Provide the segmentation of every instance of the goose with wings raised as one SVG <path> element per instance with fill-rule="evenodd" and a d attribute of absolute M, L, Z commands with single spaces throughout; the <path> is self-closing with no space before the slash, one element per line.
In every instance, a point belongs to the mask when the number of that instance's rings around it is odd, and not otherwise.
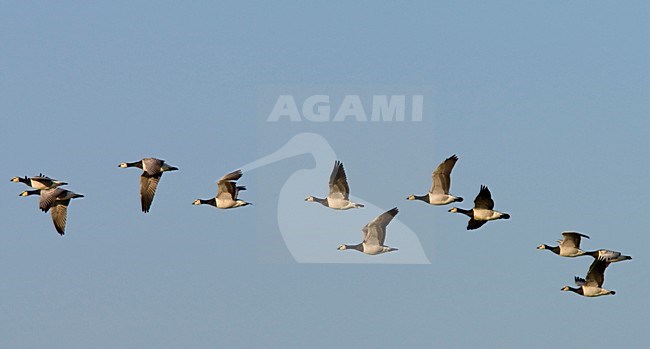
<path fill-rule="evenodd" d="M 344 250 L 353 249 L 369 255 L 375 255 L 399 250 L 397 248 L 389 247 L 384 245 L 386 234 L 386 227 L 399 211 L 396 207 L 380 215 L 367 224 L 362 230 L 363 232 L 363 241 L 356 245 L 349 245 L 343 244 L 338 247 L 338 250 Z"/>
<path fill-rule="evenodd" d="M 605 289 L 602 287 L 604 282 L 604 274 L 605 270 L 609 265 L 611 263 L 605 260 L 596 258 L 592 263 L 585 278 L 584 279 L 576 276 L 574 279 L 578 288 L 574 288 L 569 286 L 565 286 L 560 290 L 565 291 L 571 291 L 586 297 L 596 297 L 606 295 L 615 295 L 615 291 Z"/>
<path fill-rule="evenodd" d="M 352 202 L 349 199 L 349 195 L 350 191 L 345 171 L 343 165 L 340 161 L 335 161 L 335 164 L 329 180 L 329 192 L 326 198 L 318 198 L 310 195 L 304 200 L 310 202 L 317 202 L 325 206 L 333 209 L 344 210 L 364 207 L 364 205 Z"/>
<path fill-rule="evenodd" d="M 462 202 L 464 198 L 454 196 L 449 193 L 451 182 L 451 172 L 458 159 L 458 157 L 454 154 L 438 165 L 432 174 L 432 184 L 431 188 L 427 194 L 421 196 L 411 195 L 406 200 L 420 200 L 432 205 L 444 205 L 455 202 Z"/>
<path fill-rule="evenodd" d="M 474 208 L 469 210 L 461 209 L 463 208 L 452 207 L 448 212 L 457 213 L 461 213 L 467 215 L 470 219 L 467 226 L 467 230 L 473 230 L 479 228 L 488 221 L 500 219 L 509 219 L 511 215 L 494 210 L 494 202 L 491 197 L 491 194 L 487 186 L 482 185 L 479 193 L 474 200 Z"/>
<path fill-rule="evenodd" d="M 537 249 L 545 249 L 550 251 L 560 256 L 567 257 L 575 257 L 587 254 L 586 252 L 580 249 L 581 238 L 583 237 L 589 239 L 589 236 L 576 232 L 566 231 L 562 233 L 563 239 L 556 241 L 560 244 L 557 246 L 550 246 L 546 244 L 542 244 L 537 247 Z"/>
<path fill-rule="evenodd" d="M 246 190 L 246 186 L 237 186 L 236 181 L 243 175 L 241 170 L 237 170 L 223 176 L 217 183 L 218 187 L 217 195 L 213 198 L 209 199 L 198 199 L 193 202 L 193 205 L 199 205 L 206 204 L 222 209 L 227 209 L 250 205 L 251 203 L 238 199 L 238 193 L 241 191 Z"/>

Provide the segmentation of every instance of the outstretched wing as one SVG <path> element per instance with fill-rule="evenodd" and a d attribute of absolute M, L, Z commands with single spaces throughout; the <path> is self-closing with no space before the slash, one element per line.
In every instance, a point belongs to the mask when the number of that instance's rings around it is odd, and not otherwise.
<path fill-rule="evenodd" d="M 60 235 L 64 235 L 65 231 L 66 224 L 67 218 L 67 207 L 71 199 L 69 199 L 62 201 L 58 202 L 55 206 L 53 206 L 51 211 L 51 215 L 55 228 Z"/>
<path fill-rule="evenodd" d="M 449 194 L 450 187 L 451 181 L 450 175 L 453 168 L 458 159 L 458 157 L 454 154 L 441 163 L 439 165 L 432 174 L 432 186 L 430 192 L 434 194 Z"/>
<path fill-rule="evenodd" d="M 335 161 L 335 164 L 329 180 L 329 189 L 328 198 L 334 199 L 338 199 L 349 200 L 349 188 L 347 180 L 345 171 L 343 165 L 340 161 Z"/>
<path fill-rule="evenodd" d="M 226 181 L 224 182 L 219 182 L 218 185 L 218 191 L 217 198 L 221 200 L 236 200 L 237 194 L 237 187 L 235 182 L 232 182 Z"/>
<path fill-rule="evenodd" d="M 487 222 L 488 221 L 476 220 L 472 218 L 468 221 L 467 230 L 474 230 L 479 228 Z"/>
<path fill-rule="evenodd" d="M 364 238 L 363 242 L 370 245 L 376 245 L 383 246 L 384 244 L 386 233 L 386 227 L 399 211 L 396 207 L 380 215 L 374 219 L 370 222 L 363 228 Z"/>
<path fill-rule="evenodd" d="M 564 232 L 562 233 L 563 237 L 563 240 L 559 241 L 561 246 L 565 247 L 574 248 L 580 248 L 581 237 L 589 238 L 588 236 L 577 232 Z"/>
<path fill-rule="evenodd" d="M 217 183 L 218 185 L 218 189 L 217 198 L 221 200 L 236 200 L 237 196 L 238 190 L 246 190 L 238 188 L 235 181 L 242 177 L 242 173 L 241 170 L 236 170 L 221 177 Z"/>
<path fill-rule="evenodd" d="M 494 203 L 491 197 L 491 194 L 487 186 L 481 185 L 481 188 L 479 193 L 476 197 L 474 201 L 474 207 L 480 209 L 485 209 L 492 210 L 494 207 Z"/>
<path fill-rule="evenodd" d="M 237 170 L 235 171 L 234 171 L 225 175 L 219 179 L 218 183 L 228 181 L 235 181 L 242 177 L 243 175 L 242 171 L 241 170 Z"/>
<path fill-rule="evenodd" d="M 49 209 L 55 205 L 58 196 L 64 192 L 65 189 L 55 188 L 53 189 L 46 189 L 40 191 L 39 207 L 43 212 L 48 212 Z"/>
<path fill-rule="evenodd" d="M 605 270 L 610 263 L 610 262 L 603 260 L 598 259 L 594 259 L 585 278 L 586 282 L 586 286 L 602 287 L 604 280 L 604 274 Z"/>
<path fill-rule="evenodd" d="M 162 173 L 151 176 L 147 172 L 143 172 L 140 178 L 140 189 L 141 203 L 142 211 L 145 213 L 149 212 L 159 181 L 161 177 Z"/>

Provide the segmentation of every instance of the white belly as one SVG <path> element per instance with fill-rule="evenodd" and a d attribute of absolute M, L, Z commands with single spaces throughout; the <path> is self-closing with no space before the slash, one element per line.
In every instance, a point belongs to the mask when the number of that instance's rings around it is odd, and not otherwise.
<path fill-rule="evenodd" d="M 217 208 L 225 209 L 227 208 L 231 208 L 235 205 L 235 201 L 231 200 L 216 199 Z"/>
<path fill-rule="evenodd" d="M 569 257 L 574 257 L 584 255 L 585 252 L 581 250 L 574 247 L 569 248 L 565 247 L 560 247 L 560 256 Z"/>
<path fill-rule="evenodd" d="M 498 219 L 501 215 L 502 214 L 496 211 L 485 209 L 474 209 L 474 218 L 475 220 L 488 221 Z"/>
<path fill-rule="evenodd" d="M 435 194 L 429 193 L 429 204 L 434 205 L 445 205 L 454 202 L 455 197 L 447 194 Z"/>
<path fill-rule="evenodd" d="M 376 245 L 368 245 L 364 243 L 363 244 L 363 253 L 370 255 L 375 255 L 380 254 L 386 252 L 384 247 Z"/>
<path fill-rule="evenodd" d="M 339 199 L 334 199 L 328 198 L 328 207 L 332 208 L 333 209 L 345 210 L 350 209 L 356 207 L 349 200 Z"/>
<path fill-rule="evenodd" d="M 599 287 L 583 286 L 583 292 L 584 296 L 589 297 L 596 297 L 609 294 L 611 292 L 607 290 Z"/>

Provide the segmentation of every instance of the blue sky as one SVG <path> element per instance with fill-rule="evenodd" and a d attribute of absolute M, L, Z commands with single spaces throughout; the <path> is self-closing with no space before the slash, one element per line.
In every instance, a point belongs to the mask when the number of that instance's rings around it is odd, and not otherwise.
<path fill-rule="evenodd" d="M 2 107 L 0 190 L 0 273 L 0 346 L 29 348 L 254 347 L 344 347 L 387 346 L 472 348 L 537 347 L 595 339 L 625 347 L 644 347 L 650 338 L 644 326 L 648 301 L 646 212 L 650 77 L 647 16 L 650 6 L 643 2 L 610 3 L 600 2 L 385 3 L 359 2 L 214 3 L 134 2 L 2 2 L 0 14 L 0 99 Z M 352 193 L 369 207 L 339 213 L 302 201 L 308 195 L 324 196 L 330 164 L 318 186 L 298 186 L 287 207 L 277 203 L 287 181 L 300 171 L 321 168 L 317 157 L 297 154 L 246 172 L 240 182 L 249 188 L 241 196 L 256 205 L 225 211 L 190 205 L 194 199 L 213 196 L 218 177 L 281 149 L 295 134 L 311 133 L 323 136 L 347 169 Z M 341 122 L 266 122 L 274 91 L 302 96 L 321 93 L 332 96 L 333 106 L 345 95 L 412 94 L 422 91 L 426 103 L 422 122 L 384 123 Z M 348 259 L 398 257 L 354 255 L 354 251 L 335 251 L 338 243 L 359 243 L 363 224 L 394 205 L 401 211 L 389 227 L 386 243 L 401 249 L 394 256 L 409 256 L 409 246 L 397 243 L 411 230 L 431 264 L 296 263 L 283 239 L 281 222 L 294 215 L 306 233 L 333 240 L 319 247 Z M 469 208 L 482 183 L 489 186 L 498 209 L 512 214 L 510 221 L 490 222 L 477 231 L 465 231 L 466 219 L 441 208 L 404 200 L 408 195 L 426 193 L 433 168 L 452 153 L 460 158 L 453 172 L 452 193 L 466 198 L 460 207 Z M 583 242 L 584 249 L 610 248 L 630 254 L 635 259 L 608 267 L 605 286 L 618 294 L 589 300 L 559 290 L 587 271 L 591 258 L 562 258 L 534 248 L 541 243 L 553 244 L 563 230 L 579 230 L 592 238 Z M 87 196 L 70 204 L 66 236 L 56 234 L 49 216 L 38 211 L 35 199 L 16 196 L 27 187 L 9 182 L 10 177 L 41 173 L 69 182 L 69 189 Z M 117 168 L 117 164 L 148 156 L 160 157 L 181 170 L 163 176 L 149 215 L 139 212 L 138 170 Z"/>

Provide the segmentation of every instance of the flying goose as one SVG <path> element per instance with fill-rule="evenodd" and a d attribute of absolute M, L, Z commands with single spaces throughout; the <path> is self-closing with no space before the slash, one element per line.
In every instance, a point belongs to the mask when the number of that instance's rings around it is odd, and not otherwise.
<path fill-rule="evenodd" d="M 24 191 L 19 196 L 40 195 L 39 208 L 44 212 L 50 211 L 53 223 L 58 233 L 62 236 L 64 236 L 67 219 L 67 208 L 71 199 L 84 197 L 84 195 L 75 193 L 61 188 L 56 188 L 52 189 Z"/>
<path fill-rule="evenodd" d="M 452 207 L 448 212 L 457 213 L 461 213 L 467 215 L 470 219 L 467 226 L 467 230 L 473 230 L 479 228 L 488 221 L 500 219 L 509 219 L 511 215 L 493 210 L 494 203 L 491 197 L 491 194 L 487 186 L 482 185 L 479 193 L 474 200 L 474 209 L 466 210 L 456 207 Z"/>
<path fill-rule="evenodd" d="M 454 154 L 438 165 L 438 166 L 432 174 L 432 184 L 431 188 L 427 194 L 421 196 L 411 195 L 406 200 L 420 200 L 432 205 L 444 205 L 455 202 L 462 202 L 464 198 L 451 195 L 449 193 L 451 182 L 450 174 L 453 168 L 458 159 L 458 157 Z"/>
<path fill-rule="evenodd" d="M 583 279 L 576 276 L 574 279 L 578 288 L 574 288 L 569 286 L 565 286 L 560 290 L 565 291 L 571 291 L 586 297 L 596 297 L 609 294 L 613 295 L 617 292 L 604 289 L 602 286 L 604 282 L 604 274 L 605 270 L 610 263 L 611 262 L 596 258 L 591 264 L 586 277 Z"/>
<path fill-rule="evenodd" d="M 343 244 L 338 247 L 338 250 L 342 250 L 353 249 L 369 255 L 375 255 L 398 250 L 397 248 L 388 247 L 384 245 L 386 234 L 386 227 L 399 211 L 396 207 L 386 212 L 381 214 L 370 222 L 362 229 L 363 233 L 363 242 L 356 245 L 349 245 Z"/>
<path fill-rule="evenodd" d="M 349 199 L 349 187 L 343 165 L 340 161 L 335 161 L 334 167 L 331 174 L 329 182 L 329 193 L 325 199 L 318 198 L 310 195 L 304 200 L 310 202 L 317 202 L 332 209 L 345 210 L 352 208 L 359 208 L 364 207 L 364 205 L 351 202 Z"/>
<path fill-rule="evenodd" d="M 580 249 L 581 237 L 588 238 L 588 236 L 577 232 L 572 232 L 566 231 L 562 233 L 563 239 L 558 241 L 559 245 L 555 247 L 544 244 L 539 245 L 536 249 L 546 249 L 558 255 L 565 257 L 575 257 L 587 254 L 586 252 Z"/>
<path fill-rule="evenodd" d="M 223 176 L 217 183 L 218 185 L 218 194 L 213 198 L 205 200 L 203 199 L 198 199 L 193 202 L 193 205 L 207 204 L 222 209 L 226 209 L 244 206 L 252 204 L 238 199 L 238 195 L 239 191 L 247 190 L 245 186 L 237 186 L 235 181 L 242 177 L 242 170 L 237 170 Z"/>
<path fill-rule="evenodd" d="M 567 231 L 562 233 L 563 237 L 563 240 L 558 240 L 559 246 L 551 246 L 544 244 L 539 245 L 536 249 L 546 249 L 558 255 L 565 257 L 574 257 L 586 255 L 612 263 L 632 259 L 631 256 L 622 255 L 620 252 L 610 250 L 602 249 L 594 251 L 584 251 L 580 249 L 581 237 L 588 238 L 588 236 L 577 232 L 571 232 Z"/>
<path fill-rule="evenodd" d="M 10 180 L 13 182 L 20 182 L 26 184 L 26 185 L 38 190 L 48 189 L 69 184 L 64 182 L 52 179 L 39 173 L 39 176 L 31 177 L 30 178 L 26 177 L 15 177 Z"/>
<path fill-rule="evenodd" d="M 140 177 L 140 194 L 142 211 L 145 213 L 149 212 L 157 187 L 159 181 L 163 173 L 163 172 L 179 170 L 178 168 L 165 164 L 164 160 L 153 158 L 145 158 L 139 161 L 128 163 L 123 162 L 117 166 L 121 168 L 136 167 L 144 170 Z"/>
<path fill-rule="evenodd" d="M 596 259 L 606 261 L 611 263 L 628 260 L 632 260 L 632 256 L 624 255 L 620 252 L 609 250 L 601 249 L 595 251 L 585 252 L 585 255 L 590 255 Z"/>

